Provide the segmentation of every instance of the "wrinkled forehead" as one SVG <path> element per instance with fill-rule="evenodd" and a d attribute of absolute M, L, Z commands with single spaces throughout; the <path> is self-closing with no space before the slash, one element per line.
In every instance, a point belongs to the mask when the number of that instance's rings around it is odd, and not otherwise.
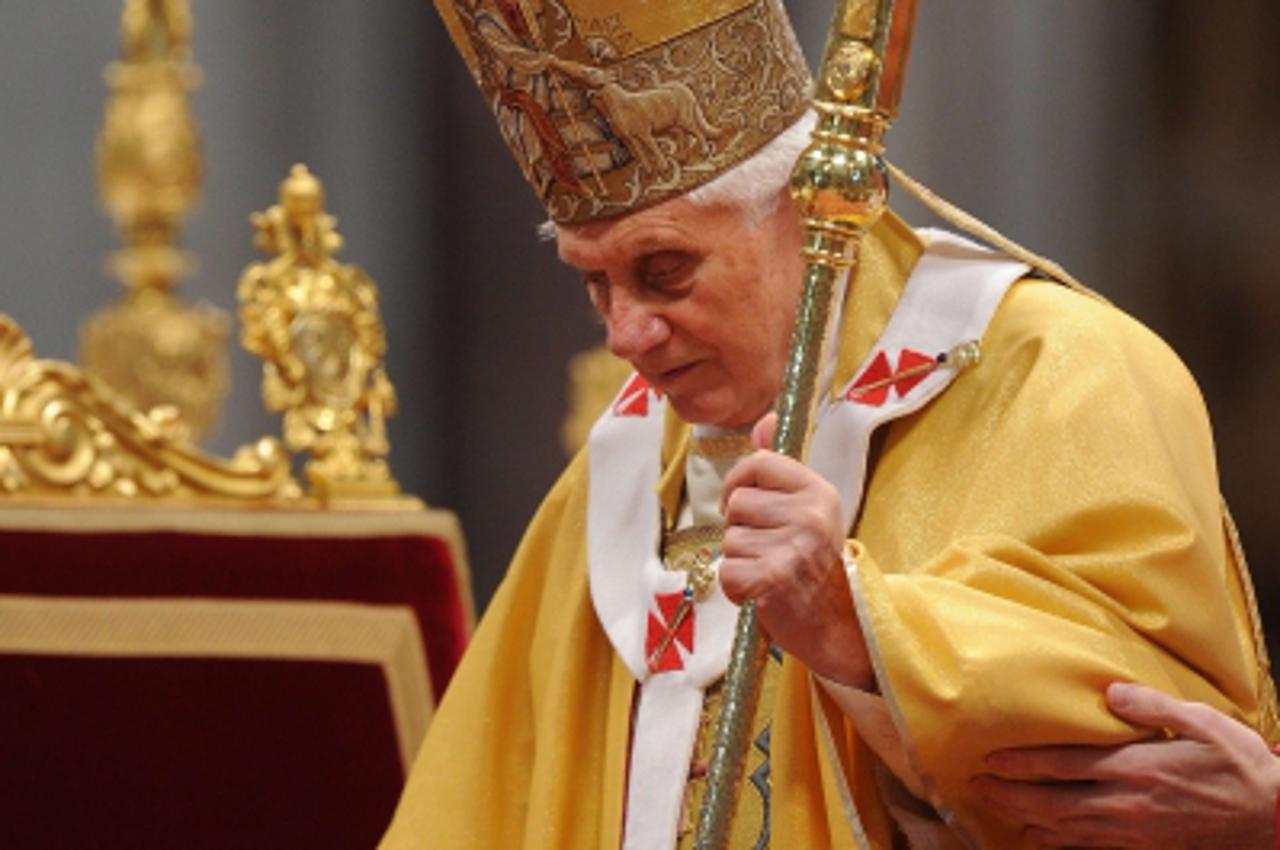
<path fill-rule="evenodd" d="M 682 196 L 621 217 L 576 225 L 560 225 L 556 227 L 557 250 L 561 260 L 579 269 L 596 269 L 658 251 L 677 249 L 692 250 L 706 244 L 715 233 L 725 229 L 724 212 L 715 208 L 694 204 Z"/>

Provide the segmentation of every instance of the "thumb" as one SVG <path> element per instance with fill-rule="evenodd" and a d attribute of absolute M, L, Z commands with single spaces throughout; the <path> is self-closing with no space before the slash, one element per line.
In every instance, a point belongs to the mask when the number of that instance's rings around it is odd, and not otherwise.
<path fill-rule="evenodd" d="M 1115 682 L 1108 686 L 1106 693 L 1107 707 L 1119 718 L 1137 726 L 1155 729 L 1167 729 L 1183 737 L 1207 742 L 1212 737 L 1210 733 L 1214 712 L 1206 706 L 1180 701 L 1152 688 L 1140 684 Z"/>
<path fill-rule="evenodd" d="M 758 449 L 768 449 L 772 447 L 777 425 L 778 416 L 776 412 L 771 411 L 758 420 L 752 430 L 751 437 L 753 448 Z"/>

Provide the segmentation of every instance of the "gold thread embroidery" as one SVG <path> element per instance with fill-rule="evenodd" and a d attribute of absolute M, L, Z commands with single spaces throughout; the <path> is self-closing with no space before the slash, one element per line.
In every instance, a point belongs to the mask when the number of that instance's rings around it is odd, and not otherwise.
<path fill-rule="evenodd" d="M 662 18 L 664 36 L 636 42 L 622 20 L 577 8 L 570 14 L 563 0 L 452 0 L 446 13 L 452 35 L 493 111 L 503 137 L 553 220 L 565 225 L 625 214 L 687 192 L 742 162 L 797 119 L 808 109 L 809 72 L 779 0 L 731 1 L 725 15 L 692 28 L 680 17 Z"/>
<path fill-rule="evenodd" d="M 742 457 L 752 453 L 753 449 L 749 434 L 730 434 L 715 436 L 692 436 L 690 443 L 690 455 L 710 459 L 722 459 Z"/>

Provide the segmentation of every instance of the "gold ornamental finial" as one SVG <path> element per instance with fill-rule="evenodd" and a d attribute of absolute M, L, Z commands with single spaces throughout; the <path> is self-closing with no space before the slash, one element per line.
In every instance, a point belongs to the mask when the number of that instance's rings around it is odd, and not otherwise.
<path fill-rule="evenodd" d="M 316 496 L 324 502 L 392 497 L 400 493 L 385 460 L 389 450 L 384 420 L 395 413 L 396 395 L 384 368 L 385 337 L 373 281 L 358 267 L 340 264 L 331 257 L 342 245 L 334 217 L 325 212 L 323 185 L 304 165 L 295 165 L 280 187 L 278 204 L 252 216 L 256 245 L 273 258 L 246 268 L 238 287 L 244 347 L 264 360 L 263 396 L 268 409 L 284 412 L 284 438 L 290 450 L 310 453 L 305 474 Z"/>
<path fill-rule="evenodd" d="M 228 388 L 226 342 L 230 325 L 227 314 L 208 305 L 188 306 L 174 296 L 178 281 L 194 264 L 177 246 L 180 224 L 200 197 L 202 166 L 198 134 L 188 95 L 199 84 L 199 70 L 189 64 L 192 24 L 188 0 L 126 0 L 122 15 L 122 60 L 107 67 L 106 78 L 111 91 L 97 146 L 100 195 L 125 244 L 109 260 L 107 269 L 127 287 L 126 300 L 93 315 L 81 330 L 82 359 L 89 371 L 99 376 L 133 404 L 144 409 L 171 404 L 196 436 L 207 432 L 216 421 Z"/>
<path fill-rule="evenodd" d="M 188 0 L 126 0 L 122 18 L 121 28 L 125 59 L 129 62 L 142 62 L 156 58 L 165 58 L 184 63 L 190 58 L 190 48 L 192 29 L 192 21 Z"/>

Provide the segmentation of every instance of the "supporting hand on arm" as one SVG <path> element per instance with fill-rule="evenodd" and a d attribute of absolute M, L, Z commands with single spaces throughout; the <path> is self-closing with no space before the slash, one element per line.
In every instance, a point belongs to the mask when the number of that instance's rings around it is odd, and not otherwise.
<path fill-rule="evenodd" d="M 1107 704 L 1113 713 L 1135 726 L 1172 732 L 1176 736 L 1115 747 L 1048 747 L 998 751 L 986 761 L 993 775 L 976 778 L 974 787 L 991 803 L 1025 825 L 1031 847 L 1104 847 L 1140 850 L 1277 850 L 1277 795 L 1280 791 L 1280 760 L 1254 730 L 1202 704 L 1184 703 L 1141 685 L 1113 684 L 1107 690 Z"/>

